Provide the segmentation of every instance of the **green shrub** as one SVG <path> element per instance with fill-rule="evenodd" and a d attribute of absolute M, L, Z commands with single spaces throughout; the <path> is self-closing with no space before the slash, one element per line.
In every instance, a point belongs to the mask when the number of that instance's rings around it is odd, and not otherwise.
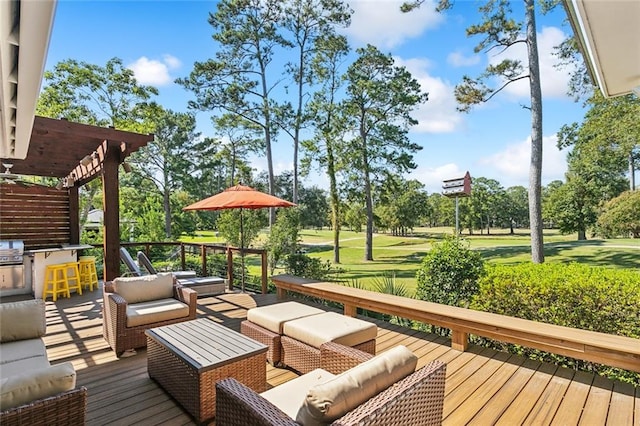
<path fill-rule="evenodd" d="M 545 264 L 526 263 L 513 266 L 497 265 L 489 268 L 485 277 L 480 280 L 480 288 L 472 303 L 471 308 L 535 321 L 636 338 L 640 338 L 640 274 L 630 270 L 617 270 L 574 263 L 570 264 L 549 263 Z M 588 371 L 595 371 L 614 378 L 640 384 L 640 375 L 515 345 L 506 345 L 492 341 L 492 346 L 538 359 Z"/>
<path fill-rule="evenodd" d="M 468 244 L 460 238 L 448 236 L 442 242 L 434 244 L 432 248 L 425 256 L 416 274 L 417 283 L 416 298 L 423 300 L 455 306 L 468 306 L 472 298 L 478 292 L 478 279 L 484 275 L 484 263 L 479 252 L 471 251 Z"/>
<path fill-rule="evenodd" d="M 303 254 L 293 254 L 286 257 L 285 262 L 285 273 L 309 279 L 323 280 L 330 276 L 333 273 L 331 264 L 328 260 L 324 262 L 317 258 L 313 258 Z"/>

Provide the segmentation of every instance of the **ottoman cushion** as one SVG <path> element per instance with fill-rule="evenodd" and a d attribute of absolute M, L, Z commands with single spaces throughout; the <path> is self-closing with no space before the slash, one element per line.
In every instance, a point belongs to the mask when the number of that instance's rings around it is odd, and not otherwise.
<path fill-rule="evenodd" d="M 326 312 L 324 313 L 302 318 L 286 322 L 283 328 L 283 334 L 313 347 L 318 348 L 324 343 L 329 342 L 335 342 L 347 346 L 354 346 L 375 339 L 377 335 L 377 326 L 366 321 L 332 312 Z"/>
<path fill-rule="evenodd" d="M 296 302 L 285 302 L 272 305 L 252 308 L 247 311 L 247 319 L 252 322 L 268 330 L 278 334 L 283 334 L 283 325 L 289 321 L 313 315 L 321 314 L 326 311 Z"/>

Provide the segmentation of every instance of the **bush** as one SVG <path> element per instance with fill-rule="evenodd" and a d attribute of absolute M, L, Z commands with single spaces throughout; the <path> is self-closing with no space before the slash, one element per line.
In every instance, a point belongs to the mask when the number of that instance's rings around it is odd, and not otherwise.
<path fill-rule="evenodd" d="M 616 270 L 579 264 L 532 264 L 528 263 L 511 266 L 494 266 L 488 269 L 488 273 L 480 282 L 480 289 L 471 306 L 475 309 L 552 324 L 636 338 L 640 338 L 640 273 L 628 270 Z M 614 378 L 640 384 L 640 375 L 536 350 L 493 342 L 493 346 L 538 359 L 588 371 L 595 371 Z"/>
<path fill-rule="evenodd" d="M 328 260 L 324 262 L 317 258 L 313 258 L 303 254 L 293 254 L 286 257 L 285 262 L 285 273 L 309 279 L 323 280 L 330 276 L 333 272 L 331 266 L 331 264 Z"/>
<path fill-rule="evenodd" d="M 434 244 L 432 249 L 428 252 L 416 274 L 417 283 L 416 298 L 423 300 L 455 306 L 468 306 L 472 298 L 478 291 L 478 279 L 484 275 L 484 263 L 479 252 L 472 251 L 462 239 L 455 237 L 448 236 L 442 242 Z"/>

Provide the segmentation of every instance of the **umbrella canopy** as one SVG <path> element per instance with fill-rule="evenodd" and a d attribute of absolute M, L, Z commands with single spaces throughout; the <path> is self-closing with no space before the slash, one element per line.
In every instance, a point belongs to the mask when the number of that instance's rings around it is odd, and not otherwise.
<path fill-rule="evenodd" d="M 222 192 L 192 204 L 183 208 L 183 210 L 212 210 L 235 209 L 240 209 L 240 234 L 241 240 L 240 249 L 242 262 L 241 287 L 244 292 L 244 239 L 242 209 L 252 209 L 278 207 L 289 207 L 296 206 L 296 204 L 262 192 L 247 186 L 240 185 L 236 185 L 226 189 Z"/>
<path fill-rule="evenodd" d="M 275 207 L 291 207 L 296 205 L 293 203 L 243 185 L 237 185 L 228 188 L 222 192 L 192 204 L 182 209 L 185 210 L 216 210 L 240 208 L 246 208 L 253 209 Z"/>

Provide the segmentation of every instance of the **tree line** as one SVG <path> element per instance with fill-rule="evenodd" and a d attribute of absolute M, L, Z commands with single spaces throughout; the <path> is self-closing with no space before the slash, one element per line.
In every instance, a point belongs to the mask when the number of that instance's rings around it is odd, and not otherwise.
<path fill-rule="evenodd" d="M 165 109 L 154 100 L 159 90 L 139 83 L 118 57 L 101 66 L 70 59 L 45 72 L 45 82 L 36 114 L 126 130 L 155 133 L 155 141 L 131 157 L 134 172 L 122 175 L 121 210 L 127 220 L 136 221 L 136 235 L 157 241 L 204 229 L 228 229 L 232 245 L 237 225 L 233 213 L 182 213 L 181 207 L 241 182 L 300 204 L 301 223 L 311 226 L 330 226 L 334 231 L 334 262 L 339 263 L 339 233 L 342 226 L 366 230 L 365 259 L 373 260 L 373 231 L 382 230 L 402 234 L 421 224 L 448 224 L 452 217 L 439 212 L 450 202 L 436 194 L 427 194 L 419 181 L 405 181 L 405 173 L 416 167 L 412 156 L 423 147 L 412 142 L 407 133 L 416 122 L 411 112 L 429 98 L 406 68 L 396 65 L 392 57 L 371 44 L 353 51 L 337 30 L 349 25 L 351 12 L 346 3 L 336 0 L 221 0 L 209 17 L 217 50 L 213 58 L 195 63 L 189 75 L 175 80 L 194 96 L 183 113 Z M 482 24 L 470 26 L 468 35 L 482 37 L 475 52 L 527 42 L 530 52 L 529 65 L 510 60 L 490 67 L 481 77 L 465 77 L 455 90 L 461 112 L 488 100 L 512 82 L 525 78 L 532 80 L 532 146 L 541 146 L 541 115 L 536 106 L 540 100 L 533 1 L 527 0 L 525 22 L 514 20 L 509 2 L 488 2 L 480 6 Z M 494 226 L 532 227 L 532 260 L 542 261 L 542 218 L 554 212 L 553 225 L 566 223 L 560 214 L 574 207 L 544 208 L 540 180 L 541 152 L 534 148 L 529 189 L 521 187 L 502 189 L 498 182 L 482 178 L 475 179 L 474 195 L 461 203 L 462 222 L 468 230 L 489 230 Z M 560 133 L 561 146 L 571 148 L 571 157 L 582 158 L 570 164 L 567 182 L 556 186 L 583 201 L 592 199 L 578 195 L 579 181 L 598 174 L 587 167 L 598 146 L 619 146 L 631 171 L 637 158 L 637 128 L 627 134 L 624 125 L 637 125 L 637 100 L 627 99 L 634 107 L 615 109 L 600 125 L 616 123 L 620 132 L 593 136 L 599 126 L 569 125 Z M 289 140 L 293 147 L 293 171 L 277 177 L 273 167 L 274 144 Z M 301 178 L 315 165 L 328 176 L 328 191 L 301 186 Z M 196 131 L 195 111 L 210 113 L 215 133 L 205 137 Z M 82 189 L 83 212 L 100 203 L 97 181 Z M 594 194 L 591 206 L 598 206 L 620 193 L 620 172 L 605 195 Z M 257 175 L 247 160 L 252 153 L 266 157 L 268 172 Z M 247 214 L 248 228 L 264 225 L 264 211 Z M 597 163 L 600 174 L 613 170 L 604 163 Z M 609 109 L 600 110 L 593 104 L 594 117 L 600 117 Z M 453 4 L 441 0 L 439 10 L 448 10 Z M 276 217 L 271 211 L 266 222 L 273 226 Z M 487 87 L 490 81 L 502 81 L 499 87 Z M 555 207 L 568 197 L 555 196 Z M 407 11 L 420 5 L 419 1 L 405 7 Z M 591 179 L 591 187 L 597 189 L 600 181 Z M 566 58 L 576 51 L 566 48 Z M 622 113 L 632 118 L 619 120 Z M 281 58 L 293 58 L 283 65 Z"/>

